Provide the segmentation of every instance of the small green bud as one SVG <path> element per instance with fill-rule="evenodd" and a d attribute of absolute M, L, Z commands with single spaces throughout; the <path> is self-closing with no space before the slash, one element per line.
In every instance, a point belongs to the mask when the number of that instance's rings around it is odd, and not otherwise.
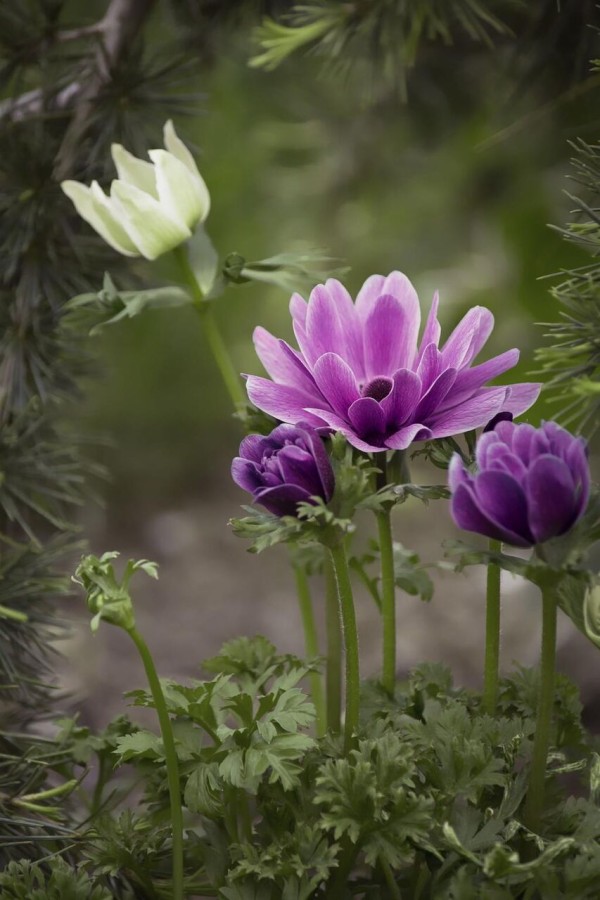
<path fill-rule="evenodd" d="M 118 580 L 111 561 L 119 556 L 118 551 L 105 552 L 100 558 L 93 555 L 84 556 L 76 570 L 73 581 L 83 587 L 87 594 L 87 604 L 90 611 L 94 614 L 90 624 L 91 630 L 96 632 L 102 619 L 127 631 L 135 629 L 135 619 L 132 600 L 128 589 L 130 580 L 135 571 L 142 570 L 152 578 L 157 578 L 157 564 L 148 560 L 128 561 L 121 581 Z"/>

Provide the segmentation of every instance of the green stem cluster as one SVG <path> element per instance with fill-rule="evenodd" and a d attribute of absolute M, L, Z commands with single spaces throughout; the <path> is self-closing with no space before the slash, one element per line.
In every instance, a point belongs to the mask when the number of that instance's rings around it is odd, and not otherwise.
<path fill-rule="evenodd" d="M 128 633 L 136 646 L 141 657 L 158 717 L 165 754 L 165 759 L 170 802 L 170 809 L 172 828 L 172 856 L 173 860 L 172 873 L 172 900 L 184 900 L 183 828 L 183 822 L 178 761 L 171 723 L 164 695 L 149 648 L 136 628 L 131 628 Z"/>

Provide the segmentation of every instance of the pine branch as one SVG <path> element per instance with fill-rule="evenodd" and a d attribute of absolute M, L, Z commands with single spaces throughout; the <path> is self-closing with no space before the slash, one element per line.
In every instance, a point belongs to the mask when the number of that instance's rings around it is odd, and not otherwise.
<path fill-rule="evenodd" d="M 575 219 L 561 231 L 565 239 L 580 246 L 592 256 L 593 262 L 560 274 L 565 278 L 551 290 L 552 297 L 560 304 L 560 320 L 548 325 L 548 337 L 552 344 L 539 349 L 536 355 L 542 369 L 550 378 L 547 388 L 554 393 L 564 422 L 570 425 L 576 424 L 592 433 L 598 427 L 600 410 L 600 144 L 590 145 L 581 140 L 572 145 L 577 153 L 573 161 L 575 172 L 574 180 L 580 187 L 585 197 L 569 195 L 575 204 Z"/>

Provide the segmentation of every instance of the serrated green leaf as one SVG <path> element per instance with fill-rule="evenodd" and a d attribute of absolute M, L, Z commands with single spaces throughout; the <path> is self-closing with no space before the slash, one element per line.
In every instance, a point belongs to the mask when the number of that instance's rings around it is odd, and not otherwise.
<path fill-rule="evenodd" d="M 127 735 L 117 739 L 115 753 L 118 757 L 118 762 L 120 763 L 138 759 L 153 759 L 155 760 L 164 758 L 164 749 L 161 740 L 151 732 L 141 730 L 135 733 Z"/>

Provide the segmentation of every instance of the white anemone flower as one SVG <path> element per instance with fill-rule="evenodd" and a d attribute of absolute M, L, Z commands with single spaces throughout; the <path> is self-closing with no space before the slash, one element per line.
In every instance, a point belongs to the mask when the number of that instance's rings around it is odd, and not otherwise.
<path fill-rule="evenodd" d="M 170 119 L 164 126 L 164 149 L 149 150 L 150 162 L 137 158 L 119 144 L 112 144 L 111 153 L 119 178 L 112 182 L 108 197 L 95 180 L 90 187 L 73 180 L 63 181 L 61 186 L 66 195 L 71 199 L 78 213 L 115 250 L 126 256 L 143 256 L 151 261 L 189 239 L 195 227 L 206 219 L 210 208 L 210 195 L 191 153 L 175 132 L 173 124 Z"/>

